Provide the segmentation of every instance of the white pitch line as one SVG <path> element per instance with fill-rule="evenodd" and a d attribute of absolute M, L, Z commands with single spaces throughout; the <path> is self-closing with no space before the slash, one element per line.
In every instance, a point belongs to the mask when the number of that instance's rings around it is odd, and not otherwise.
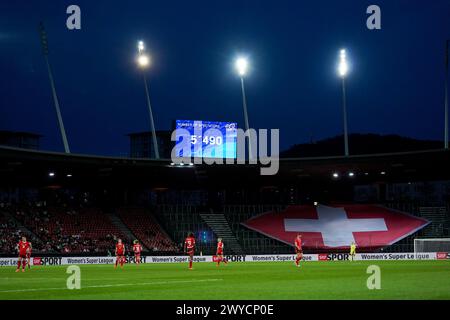
<path fill-rule="evenodd" d="M 100 285 L 86 286 L 82 286 L 81 289 L 90 288 L 102 288 L 111 287 L 134 286 L 157 285 L 167 284 L 188 283 L 203 282 L 207 282 L 220 281 L 224 279 L 205 279 L 203 280 L 197 280 L 163 281 L 158 282 L 136 283 L 116 284 Z M 66 286 L 64 289 L 60 287 L 58 288 L 52 288 L 30 289 L 22 289 L 8 290 L 4 290 L 0 291 L 0 293 L 26 292 L 44 291 L 63 290 L 69 290 Z M 70 290 L 76 292 L 78 290 Z"/>

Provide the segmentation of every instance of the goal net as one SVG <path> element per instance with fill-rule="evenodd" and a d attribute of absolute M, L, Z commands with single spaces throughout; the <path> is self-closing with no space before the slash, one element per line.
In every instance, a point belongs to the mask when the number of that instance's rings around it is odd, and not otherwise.
<path fill-rule="evenodd" d="M 414 239 L 414 253 L 416 254 L 420 253 L 433 252 L 450 252 L 450 238 L 431 238 L 427 239 Z"/>

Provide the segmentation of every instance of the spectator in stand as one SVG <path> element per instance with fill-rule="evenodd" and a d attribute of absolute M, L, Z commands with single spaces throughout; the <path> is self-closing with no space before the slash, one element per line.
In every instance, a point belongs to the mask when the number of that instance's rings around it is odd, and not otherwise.
<path fill-rule="evenodd" d="M 6 218 L 0 219 L 0 233 L 7 235 L 0 240 L 0 248 L 2 253 L 16 254 L 14 247 L 18 238 L 23 234 L 33 242 L 34 251 L 47 253 L 52 252 L 68 254 L 85 253 L 105 253 L 113 246 L 117 238 L 127 239 L 110 220 L 107 216 L 97 209 L 90 208 L 86 205 L 80 205 L 74 197 L 68 194 L 57 197 L 58 208 L 49 208 L 46 202 L 38 201 L 25 203 L 18 205 L 0 202 L 0 217 L 3 210 L 15 218 L 9 222 Z M 127 221 L 134 221 L 135 224 L 129 227 L 137 236 L 145 247 L 156 252 L 174 252 L 180 251 L 149 214 L 135 216 L 130 214 Z M 18 221 L 34 234 L 31 234 L 19 229 L 14 221 Z M 91 197 L 87 193 L 83 199 Z"/>

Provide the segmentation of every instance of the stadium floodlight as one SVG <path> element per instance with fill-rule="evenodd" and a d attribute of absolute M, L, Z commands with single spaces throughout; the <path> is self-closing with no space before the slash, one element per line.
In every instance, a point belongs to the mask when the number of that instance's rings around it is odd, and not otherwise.
<path fill-rule="evenodd" d="M 347 61 L 347 54 L 345 49 L 341 49 L 339 54 L 339 58 L 338 73 L 342 80 L 342 98 L 343 114 L 344 136 L 344 148 L 345 156 L 349 155 L 348 139 L 347 118 L 346 101 L 345 78 L 347 74 L 349 69 Z"/>
<path fill-rule="evenodd" d="M 68 178 L 72 177 L 72 174 L 67 174 L 66 177 L 70 177 Z"/>
<path fill-rule="evenodd" d="M 354 177 L 355 173 L 354 175 L 354 172 L 349 172 L 348 175 L 350 177 Z"/>
<path fill-rule="evenodd" d="M 49 172 L 49 174 L 47 174 L 51 177 L 54 177 L 55 175 L 55 173 L 53 172 Z"/>
<path fill-rule="evenodd" d="M 155 157 L 157 159 L 159 159 L 159 152 L 154 121 L 152 109 L 150 101 L 149 91 L 146 76 L 144 71 L 143 76 L 146 96 L 147 104 L 149 112 L 150 123 L 152 138 Z M 147 68 L 150 64 L 150 58 L 145 52 L 145 47 L 143 41 L 138 41 L 138 55 L 137 62 L 139 67 L 143 70 Z"/>
<path fill-rule="evenodd" d="M 139 66 L 143 68 L 147 67 L 150 64 L 150 60 L 148 56 L 144 54 L 140 54 L 142 55 L 139 55 L 138 60 L 137 58 L 138 64 Z"/>
<path fill-rule="evenodd" d="M 139 41 L 138 44 L 138 49 L 139 53 L 145 49 L 144 43 L 143 41 Z"/>
<path fill-rule="evenodd" d="M 239 75 L 242 77 L 245 75 L 246 75 L 248 68 L 248 60 L 244 57 L 240 57 L 236 59 L 235 66 L 237 70 Z"/>
<path fill-rule="evenodd" d="M 249 124 L 247 106 L 246 96 L 244 82 L 244 76 L 247 74 L 249 63 L 247 58 L 241 56 L 236 59 L 235 63 L 235 67 L 240 77 L 241 82 L 242 102 L 243 106 L 244 118 L 245 130 L 248 131 L 249 129 Z M 249 151 L 249 158 L 252 158 L 252 153 L 250 139 L 248 139 L 247 143 Z"/>
<path fill-rule="evenodd" d="M 341 49 L 340 52 L 340 60 L 338 68 L 339 75 L 342 77 L 344 77 L 347 75 L 348 71 L 348 65 L 346 57 L 346 51 L 345 49 Z"/>
<path fill-rule="evenodd" d="M 150 59 L 148 55 L 145 52 L 145 48 L 144 43 L 143 41 L 139 41 L 138 44 L 138 55 L 137 62 L 139 67 L 143 68 L 147 67 L 150 63 Z"/>
<path fill-rule="evenodd" d="M 339 174 L 336 172 L 332 174 L 333 178 L 339 178 Z"/>
<path fill-rule="evenodd" d="M 385 175 L 387 173 L 385 171 L 381 171 L 380 173 L 381 175 Z"/>

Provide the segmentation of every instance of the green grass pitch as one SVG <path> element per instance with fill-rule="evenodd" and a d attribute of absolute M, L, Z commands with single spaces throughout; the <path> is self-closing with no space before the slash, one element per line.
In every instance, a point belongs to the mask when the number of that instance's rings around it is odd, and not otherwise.
<path fill-rule="evenodd" d="M 236 299 L 450 299 L 450 261 L 330 261 L 328 262 L 304 262 L 301 268 L 296 268 L 292 262 L 254 262 L 230 263 L 226 266 L 216 267 L 215 263 L 196 263 L 193 270 L 188 270 L 186 264 L 146 264 L 140 265 L 128 264 L 116 270 L 110 265 L 81 265 L 81 290 L 68 290 L 65 285 L 69 274 L 66 273 L 67 266 L 36 266 L 25 272 L 15 273 L 15 268 L 5 267 L 0 268 L 0 300 L 13 299 L 162 299 L 174 300 L 179 299 L 219 300 Z M 368 265 L 378 265 L 381 269 L 381 290 L 369 290 L 366 285 L 367 278 L 371 275 L 366 272 Z"/>

